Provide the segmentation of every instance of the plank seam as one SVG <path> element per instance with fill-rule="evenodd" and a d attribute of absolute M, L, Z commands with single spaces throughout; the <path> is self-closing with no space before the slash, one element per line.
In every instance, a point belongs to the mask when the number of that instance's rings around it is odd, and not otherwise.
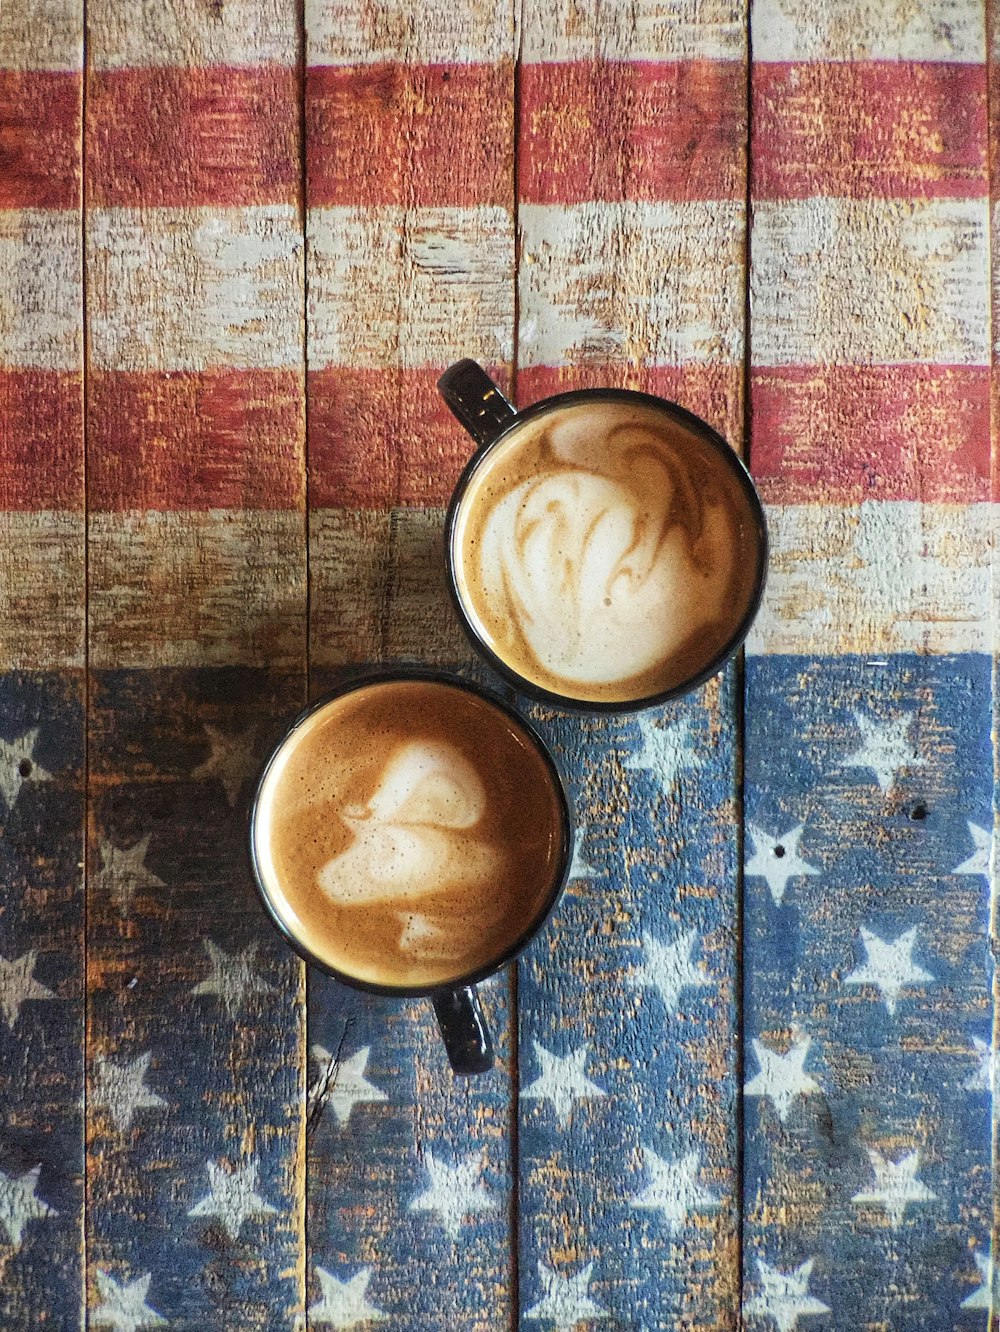
<path fill-rule="evenodd" d="M 89 582 L 90 567 L 90 516 L 89 415 L 90 369 L 87 249 L 88 162 L 87 157 L 87 87 L 90 52 L 88 24 L 88 0 L 81 0 L 80 180 L 79 196 L 82 347 L 81 354 L 82 468 L 84 518 L 83 525 L 83 760 L 83 845 L 82 888 L 83 954 L 82 1125 L 83 1170 L 81 1223 L 82 1247 L 80 1326 L 84 1330 L 88 1326 L 90 1173 L 88 1168 L 90 995 L 89 966 L 90 823 L 91 819 L 90 741 L 91 709 Z"/>

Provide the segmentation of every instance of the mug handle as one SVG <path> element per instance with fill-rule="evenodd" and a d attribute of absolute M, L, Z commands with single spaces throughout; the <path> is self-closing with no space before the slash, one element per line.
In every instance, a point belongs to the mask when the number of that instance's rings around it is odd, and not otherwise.
<path fill-rule="evenodd" d="M 449 367 L 438 380 L 438 388 L 447 406 L 480 447 L 488 446 L 505 430 L 516 415 L 516 410 L 482 368 L 472 359 L 463 359 Z"/>
<path fill-rule="evenodd" d="M 492 1041 L 474 987 L 468 986 L 459 989 L 440 991 L 431 996 L 447 1055 L 454 1073 L 462 1075 L 480 1074 L 489 1071 L 495 1063 Z"/>

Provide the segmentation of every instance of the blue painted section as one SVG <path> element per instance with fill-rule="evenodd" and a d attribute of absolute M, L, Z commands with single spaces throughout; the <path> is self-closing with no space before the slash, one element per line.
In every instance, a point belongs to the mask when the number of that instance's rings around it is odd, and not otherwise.
<path fill-rule="evenodd" d="M 784 1052 L 796 1032 L 813 1040 L 803 1069 L 821 1088 L 794 1100 L 783 1125 L 770 1098 L 747 1096 L 745 1108 L 746 1301 L 759 1295 L 757 1257 L 785 1272 L 814 1258 L 808 1293 L 831 1311 L 802 1318 L 799 1327 L 850 1329 L 888 1325 L 901 1332 L 987 1326 L 986 1310 L 960 1307 L 981 1284 L 973 1253 L 988 1254 L 992 1219 L 990 1091 L 974 1085 L 981 1065 L 972 1038 L 991 1043 L 992 1017 L 988 883 L 983 873 L 954 873 L 976 850 L 967 822 L 992 829 L 991 660 L 985 656 L 925 657 L 902 655 L 889 658 L 757 658 L 746 663 L 746 820 L 778 838 L 802 823 L 798 855 L 819 873 L 790 878 L 781 905 L 775 905 L 765 877 L 747 876 L 745 893 L 745 1037 L 748 1080 L 757 1073 L 751 1039 Z M 934 979 L 904 986 L 891 1016 L 877 985 L 845 983 L 866 960 L 860 928 L 891 942 L 916 926 L 912 961 Z M 880 724 L 910 714 L 909 738 L 918 761 L 902 765 L 892 786 L 884 791 L 869 768 L 841 766 L 861 745 L 856 713 Z M 883 1205 L 853 1201 L 854 1195 L 877 1188 L 867 1149 L 894 1163 L 918 1149 L 917 1179 L 936 1196 L 908 1204 L 895 1230 Z M 747 1325 L 772 1327 L 762 1315 Z"/>
<path fill-rule="evenodd" d="M 0 675 L 0 738 L 12 742 L 37 726 L 34 760 L 52 779 L 39 781 L 28 776 L 11 810 L 0 798 L 0 954 L 9 961 L 37 949 L 34 978 L 57 997 L 23 1003 L 12 1031 L 0 1013 L 0 1171 L 15 1179 L 41 1165 L 35 1196 L 57 1213 L 25 1222 L 22 1243 L 16 1250 L 5 1227 L 0 1223 L 0 1326 L 11 1329 L 43 1326 L 61 1332 L 79 1328 L 82 1297 L 81 1234 L 83 1203 L 83 881 L 81 869 L 84 819 L 83 778 L 83 686 L 80 674 L 11 672 Z"/>
<path fill-rule="evenodd" d="M 206 724 L 229 736 L 250 736 L 249 761 L 260 764 L 289 716 L 300 709 L 302 681 L 245 669 L 112 671 L 95 675 L 91 703 L 92 847 L 89 941 L 91 984 L 89 1057 L 104 1055 L 119 1064 L 153 1053 L 145 1084 L 169 1106 L 137 1109 L 131 1126 L 122 1130 L 94 1103 L 89 1116 L 91 1168 L 88 1219 L 90 1264 L 120 1281 L 152 1273 L 147 1302 L 177 1332 L 200 1332 L 206 1325 L 284 1328 L 300 1308 L 296 1269 L 302 1241 L 302 1214 L 295 1179 L 301 1113 L 303 1020 L 299 964 L 269 925 L 251 886 L 244 844 L 251 774 L 233 790 L 233 804 L 219 778 L 194 776 L 212 753 Z M 276 1212 L 246 1219 L 234 1239 L 218 1217 L 188 1214 L 209 1193 L 208 1160 L 242 1166 L 252 1159 L 259 1167 L 256 1191 Z M 149 834 L 145 866 L 164 887 L 140 887 L 125 914 L 100 878 L 99 841 L 127 847 Z M 256 944 L 253 973 L 268 990 L 250 994 L 230 1015 L 220 994 L 192 992 L 213 973 L 203 939 L 209 938 L 231 957 Z"/>
<path fill-rule="evenodd" d="M 665 792 L 657 773 L 628 767 L 645 748 L 638 717 L 599 719 L 539 712 L 534 715 L 562 761 L 584 831 L 581 849 L 592 875 L 572 882 L 551 925 L 519 967 L 519 1048 L 520 1308 L 524 1329 L 552 1324 L 525 1317 L 545 1300 L 546 1286 L 540 1263 L 563 1279 L 578 1278 L 592 1262 L 588 1298 L 608 1315 L 594 1326 L 628 1330 L 731 1325 L 738 1300 L 737 1059 L 736 1007 L 738 834 L 735 804 L 735 671 L 687 698 L 645 714 L 645 720 L 687 735 L 695 764 L 683 767 Z M 672 1164 L 697 1151 L 700 1165 L 692 1182 L 718 1202 L 695 1206 L 672 1227 L 661 1211 L 634 1206 L 650 1183 L 643 1148 Z M 689 961 L 705 970 L 705 985 L 684 988 L 669 1005 L 659 990 L 637 984 L 645 959 L 643 935 L 668 944 L 692 930 L 697 933 Z M 567 1123 L 553 1101 L 531 1090 L 542 1069 L 534 1042 L 563 1059 L 588 1044 L 584 1075 L 606 1094 L 575 1099 Z"/>

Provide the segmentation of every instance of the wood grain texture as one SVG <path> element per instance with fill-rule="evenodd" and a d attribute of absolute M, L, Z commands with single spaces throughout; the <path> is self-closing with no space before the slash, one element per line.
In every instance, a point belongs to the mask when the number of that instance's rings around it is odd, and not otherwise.
<path fill-rule="evenodd" d="M 479 356 L 508 387 L 514 333 L 513 11 L 505 5 L 433 2 L 419 10 L 389 0 L 373 5 L 307 3 L 308 327 L 311 690 L 315 695 L 343 678 L 343 667 L 408 660 L 467 670 L 471 656 L 449 604 L 443 576 L 443 505 L 472 446 L 439 400 L 434 381 L 446 366 L 463 355 Z M 317 975 L 309 980 L 309 1021 L 313 1112 L 308 1153 L 309 1328 L 339 1324 L 345 1288 L 364 1291 L 365 1306 L 401 1332 L 491 1332 L 516 1320 L 512 1014 L 509 976 L 496 977 L 483 988 L 500 1059 L 494 1071 L 477 1079 L 453 1077 L 428 1002 L 395 1003 L 355 993 Z M 360 1073 L 371 1088 L 357 1104 L 350 1093 Z"/>
<path fill-rule="evenodd" d="M 578 719 L 546 711 L 536 714 L 564 763 L 581 827 L 573 880 L 551 928 L 519 965 L 520 1308 L 524 1326 L 736 1328 L 739 1316 L 737 1052 L 738 843 L 734 833 L 738 748 L 735 676 L 729 675 L 675 705 L 631 719 Z M 527 59 L 567 62 L 526 68 L 519 140 L 520 223 L 518 395 L 522 402 L 560 388 L 619 383 L 657 391 L 711 415 L 738 447 L 742 434 L 746 84 L 745 11 L 741 5 L 572 6 L 555 3 L 525 6 L 522 22 Z"/>
<path fill-rule="evenodd" d="M 976 124 L 986 79 L 982 61 L 983 6 L 965 2 L 876 8 L 861 0 L 809 9 L 793 0 L 765 0 L 753 13 L 752 50 L 765 64 L 752 126 L 751 463 L 779 505 L 769 511 L 776 546 L 765 610 L 749 645 L 746 704 L 744 1309 L 752 1326 L 796 1314 L 830 1327 L 985 1327 L 992 1299 L 988 1269 L 994 1193 L 989 1135 L 993 1079 L 988 864 L 992 829 L 991 566 L 996 518 L 980 395 L 989 365 L 985 171 Z M 903 94 L 901 63 L 921 63 Z M 873 147 L 866 127 L 893 140 Z"/>
<path fill-rule="evenodd" d="M 41 7 L 15 0 L 0 11 L 0 321 L 0 968 L 0 1326 L 78 1332 L 84 1306 L 84 1063 L 85 963 L 84 912 L 86 691 L 84 678 L 85 572 L 83 453 L 83 302 L 81 257 L 82 5 L 73 0 L 53 0 Z"/>
<path fill-rule="evenodd" d="M 287 1327 L 305 1311 L 305 969 L 272 931 L 251 889 L 245 856 L 245 816 L 253 777 L 285 721 L 306 699 L 303 229 L 299 194 L 301 85 L 295 15 L 285 4 L 181 4 L 124 10 L 113 4 L 90 4 L 87 255 L 89 337 L 88 458 L 93 490 L 89 520 L 91 801 L 89 826 L 88 1305 L 94 1325 L 122 1302 L 148 1322 L 154 1314 L 176 1329 Z"/>

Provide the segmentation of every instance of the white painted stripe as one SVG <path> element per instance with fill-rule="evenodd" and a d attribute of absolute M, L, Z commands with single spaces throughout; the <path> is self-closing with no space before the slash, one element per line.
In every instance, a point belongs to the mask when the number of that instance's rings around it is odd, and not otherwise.
<path fill-rule="evenodd" d="M 890 0 L 835 0 L 821 5 L 812 0 L 754 0 L 751 10 L 751 37 L 754 60 L 767 61 L 845 60 L 885 60 L 979 62 L 985 59 L 985 26 L 982 0 L 905 0 L 895 3 Z"/>
<path fill-rule="evenodd" d="M 746 0 L 596 0 L 542 0 L 523 9 L 523 59 L 532 62 L 606 59 L 610 60 L 651 61 L 694 59 L 723 59 L 743 61 L 746 51 Z"/>
<path fill-rule="evenodd" d="M 989 360 L 988 206 L 986 200 L 906 200 L 815 197 L 787 202 L 762 202 L 755 204 L 751 245 L 752 355 L 755 366 L 822 363 L 883 364 L 928 362 L 984 366 Z"/>
<path fill-rule="evenodd" d="M 928 653 L 991 652 L 993 644 L 993 596 L 991 570 L 1000 519 L 1000 506 L 984 503 L 965 506 L 882 501 L 849 506 L 809 505 L 771 507 L 768 512 L 771 541 L 769 577 L 763 605 L 746 647 L 751 654 L 841 654 L 915 651 Z"/>
<path fill-rule="evenodd" d="M 60 370 L 79 369 L 82 355 L 82 274 L 79 214 L 70 210 L 0 209 L 0 366 Z"/>
<path fill-rule="evenodd" d="M 87 0 L 88 52 L 93 66 L 98 69 L 152 66 L 202 66 L 207 65 L 250 66 L 269 63 L 294 67 L 298 59 L 297 7 L 280 0 L 219 0 L 218 4 L 202 0 L 128 0 Z"/>
<path fill-rule="evenodd" d="M 304 514 L 290 511 L 213 510 L 201 512 L 120 512 L 91 514 L 89 528 L 90 663 L 96 667 L 207 666 L 237 664 L 293 669 L 304 663 L 306 587 Z"/>
<path fill-rule="evenodd" d="M 0 670 L 22 669 L 39 670 L 80 668 L 84 661 L 84 514 L 65 511 L 4 511 L 0 513 L 0 548 L 3 552 L 3 575 L 0 579 Z"/>
<path fill-rule="evenodd" d="M 309 368 L 343 365 L 365 368 L 444 366 L 464 354 L 495 363 L 511 360 L 514 311 L 513 263 L 514 243 L 512 214 L 500 207 L 407 209 L 397 206 L 369 208 L 339 207 L 312 209 L 308 216 Z"/>
<path fill-rule="evenodd" d="M 744 208 L 740 202 L 695 201 L 682 203 L 587 203 L 570 206 L 526 205 L 521 207 L 522 257 L 519 271 L 520 297 L 519 359 L 522 366 L 622 362 L 669 365 L 693 362 L 735 364 L 742 356 Z"/>
<path fill-rule="evenodd" d="M 309 65 L 350 65 L 397 61 L 415 64 L 495 62 L 504 59 L 513 60 L 515 49 L 514 7 L 489 0 L 424 0 L 416 8 L 410 0 L 368 0 L 362 5 L 353 0 L 305 0 L 306 59 Z"/>
<path fill-rule="evenodd" d="M 101 369 L 134 370 L 198 370 L 213 366 L 237 368 L 283 368 L 302 364 L 302 235 L 295 207 L 288 205 L 262 205 L 242 208 L 209 208 L 93 209 L 88 216 L 87 259 L 92 364 Z"/>
<path fill-rule="evenodd" d="M 473 659 L 472 649 L 459 624 L 447 592 L 443 553 L 444 509 L 431 508 L 372 511 L 314 510 L 310 515 L 310 595 L 311 617 L 310 661 L 315 665 L 333 666 L 345 663 L 408 658 L 437 665 L 466 663 Z"/>
<path fill-rule="evenodd" d="M 0 69 L 29 70 L 81 70 L 83 61 L 83 8 L 81 0 L 5 0 L 0 5 Z"/>

